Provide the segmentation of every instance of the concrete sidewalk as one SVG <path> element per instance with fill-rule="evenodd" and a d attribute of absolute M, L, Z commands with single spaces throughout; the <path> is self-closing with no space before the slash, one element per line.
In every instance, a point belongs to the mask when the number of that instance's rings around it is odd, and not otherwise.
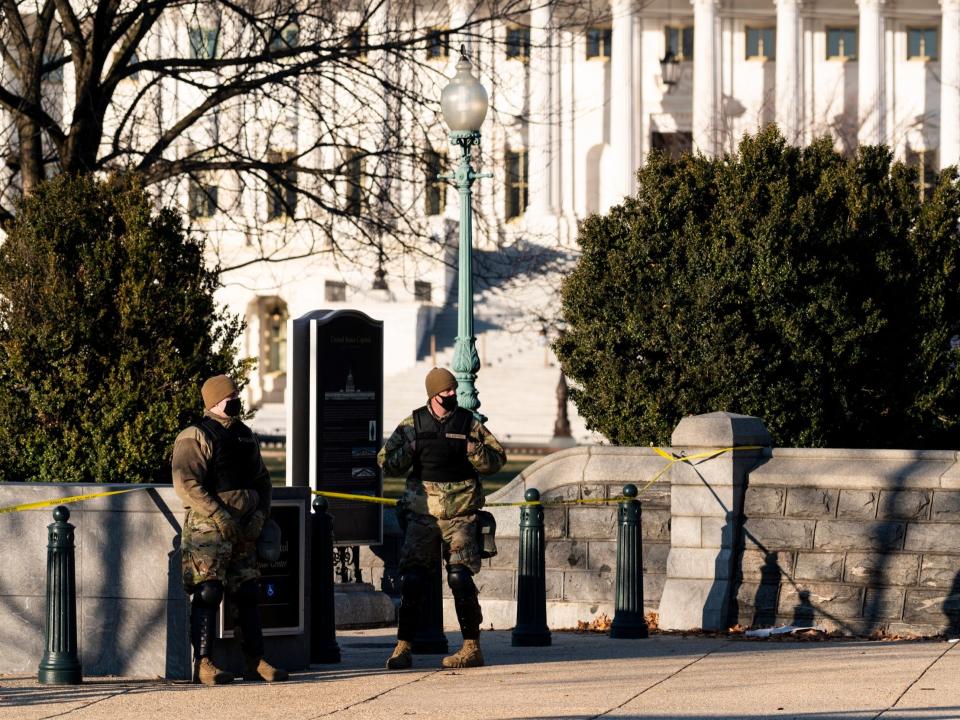
<path fill-rule="evenodd" d="M 487 667 L 453 672 L 438 668 L 439 656 L 416 656 L 413 670 L 387 673 L 382 666 L 394 643 L 393 629 L 344 632 L 339 637 L 344 662 L 293 675 L 290 682 L 273 685 L 243 683 L 213 688 L 164 681 L 92 678 L 79 687 L 40 687 L 33 677 L 0 677 L 0 719 L 26 718 L 210 720 L 245 718 L 272 720 L 411 718 L 491 719 L 554 718 L 585 720 L 591 718 L 736 718 L 895 719 L 928 720 L 960 717 L 960 650 L 946 642 L 876 642 L 837 640 L 821 642 L 764 641 L 659 635 L 641 641 L 613 640 L 598 634 L 554 633 L 552 648 L 511 648 L 509 632 L 489 632 L 482 635 Z M 450 634 L 452 648 L 460 636 Z"/>

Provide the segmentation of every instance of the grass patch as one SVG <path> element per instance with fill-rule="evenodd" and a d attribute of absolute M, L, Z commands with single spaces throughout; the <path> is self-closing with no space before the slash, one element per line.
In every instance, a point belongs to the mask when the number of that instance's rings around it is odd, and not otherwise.
<path fill-rule="evenodd" d="M 286 459 L 285 452 L 281 450 L 262 450 L 262 457 L 271 477 L 272 486 L 284 486 L 286 478 Z"/>

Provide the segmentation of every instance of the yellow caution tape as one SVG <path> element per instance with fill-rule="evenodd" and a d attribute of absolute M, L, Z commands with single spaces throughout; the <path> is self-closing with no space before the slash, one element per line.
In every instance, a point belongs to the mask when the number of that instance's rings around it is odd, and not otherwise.
<path fill-rule="evenodd" d="M 319 491 L 313 490 L 313 494 L 331 498 L 357 501 L 375 503 L 394 506 L 398 504 L 398 500 L 396 499 L 368 495 L 364 495 L 326 491 Z"/>
<path fill-rule="evenodd" d="M 71 503 L 97 498 L 149 489 L 150 488 L 137 487 L 127 489 L 65 497 L 22 504 L 0 508 L 0 514 L 31 510 Z"/>
<path fill-rule="evenodd" d="M 654 483 L 663 476 L 674 463 L 705 459 L 711 459 L 722 454 L 738 450 L 752 450 L 761 449 L 765 446 L 753 445 L 746 446 L 735 446 L 702 452 L 689 455 L 673 455 L 657 447 L 651 447 L 655 452 L 669 462 L 662 468 L 638 490 L 638 495 L 644 492 Z M 601 504 L 621 502 L 627 498 L 621 496 L 610 498 L 592 498 L 545 501 L 530 501 L 485 503 L 484 507 L 517 507 L 538 505 L 548 507 L 571 505 L 591 504 L 596 503 Z M 398 504 L 398 500 L 384 497 L 324 491 L 313 491 L 314 494 L 332 498 L 375 503 L 394 506 Z"/>
<path fill-rule="evenodd" d="M 655 446 L 651 446 L 656 453 L 667 460 L 667 464 L 662 468 L 638 490 L 638 496 L 648 489 L 651 485 L 661 478 L 674 463 L 681 462 L 689 462 L 693 460 L 710 459 L 719 455 L 737 450 L 751 450 L 760 449 L 765 446 L 753 445 L 746 446 L 736 446 L 707 451 L 686 456 L 678 455 L 673 455 Z M 487 503 L 486 507 L 503 507 L 540 505 L 545 507 L 597 503 L 608 503 L 621 502 L 627 498 L 621 496 L 611 498 L 590 498 L 574 500 L 558 500 L 545 502 L 539 501 L 524 501 L 509 503 Z"/>
<path fill-rule="evenodd" d="M 666 465 L 662 468 L 646 483 L 639 489 L 638 494 L 644 492 L 655 482 L 666 473 L 673 464 L 679 462 L 689 462 L 693 460 L 704 459 L 711 459 L 725 453 L 737 450 L 749 450 L 762 449 L 763 446 L 755 445 L 749 445 L 747 446 L 735 446 L 697 453 L 690 455 L 673 455 L 655 446 L 651 446 L 656 453 L 668 461 Z"/>
<path fill-rule="evenodd" d="M 683 456 L 672 455 L 657 447 L 653 447 L 654 451 L 669 462 L 638 490 L 638 494 L 642 493 L 661 477 L 675 463 L 703 459 L 709 459 L 725 453 L 740 450 L 756 450 L 764 446 L 751 445 L 724 448 Z M 149 489 L 142 487 L 135 487 L 126 489 L 79 495 L 27 503 L 0 508 L 0 514 L 31 510 Z M 539 505 L 547 507 L 556 506 L 620 502 L 626 498 L 620 496 L 612 498 L 593 498 L 547 501 L 526 501 L 503 503 L 487 503 L 485 507 L 509 507 Z M 399 503 L 397 499 L 376 496 L 313 490 L 313 494 L 330 498 L 395 506 Z"/>

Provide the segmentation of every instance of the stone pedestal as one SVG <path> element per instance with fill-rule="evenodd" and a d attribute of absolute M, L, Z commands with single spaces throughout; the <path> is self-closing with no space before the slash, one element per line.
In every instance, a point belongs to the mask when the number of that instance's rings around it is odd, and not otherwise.
<path fill-rule="evenodd" d="M 671 469 L 671 547 L 667 562 L 667 576 L 659 611 L 659 627 L 666 629 L 723 629 L 727 627 L 739 525 L 741 521 L 743 494 L 747 474 L 759 461 L 770 444 L 770 435 L 759 418 L 722 412 L 686 417 L 679 423 L 672 436 L 673 450 L 688 456 L 723 448 L 758 445 L 760 449 L 727 452 L 711 458 L 675 463 Z"/>
<path fill-rule="evenodd" d="M 377 591 L 370 583 L 341 583 L 335 585 L 334 596 L 336 625 L 337 629 L 365 628 L 390 626 L 396 624 L 396 607 L 390 596 L 383 592 Z"/>

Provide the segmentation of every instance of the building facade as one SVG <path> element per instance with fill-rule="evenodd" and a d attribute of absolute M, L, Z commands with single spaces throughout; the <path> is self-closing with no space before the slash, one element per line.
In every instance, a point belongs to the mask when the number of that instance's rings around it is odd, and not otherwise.
<path fill-rule="evenodd" d="M 476 210 L 483 217 L 475 246 L 482 253 L 525 240 L 529 247 L 575 250 L 577 222 L 592 213 L 602 212 L 635 190 L 635 172 L 651 151 L 698 152 L 713 156 L 734 151 L 740 138 L 775 121 L 788 141 L 802 146 L 825 134 L 844 152 L 854 152 L 858 144 L 889 144 L 897 159 L 917 167 L 927 188 L 938 170 L 960 161 L 960 0 L 615 0 L 581 19 L 558 7 L 535 4 L 521 23 L 492 24 L 477 35 L 451 36 L 442 49 L 426 49 L 431 62 L 455 62 L 447 47 L 465 42 L 491 94 L 493 108 L 483 128 L 484 169 L 493 169 L 495 179 L 477 185 Z M 367 271 L 331 280 L 337 291 L 325 297 L 367 307 L 376 316 L 405 311 L 404 332 L 415 327 L 426 336 L 401 344 L 406 357 L 395 356 L 392 370 L 399 375 L 417 360 L 424 367 L 426 343 L 454 280 L 448 268 L 423 269 L 415 287 L 376 291 Z M 541 360 L 544 330 L 522 320 L 523 313 L 542 319 L 556 303 L 556 283 L 544 282 L 532 302 L 509 302 L 530 293 L 529 287 L 512 287 L 506 298 L 490 291 L 478 297 L 477 313 L 486 326 L 479 344 L 493 357 L 490 347 L 521 346 L 510 360 L 530 373 L 548 372 L 553 359 Z M 437 154 L 424 178 L 422 211 L 438 236 L 455 225 L 457 198 L 454 189 L 431 182 L 429 173 L 449 163 L 450 155 Z M 450 1 L 447 15 L 430 19 L 439 28 L 459 27 L 474 9 L 471 3 Z M 481 382 L 481 396 L 498 392 Z M 430 314 L 414 307 L 422 301 L 430 304 Z M 511 324 L 523 327 L 520 333 L 503 330 Z M 548 436 L 551 428 L 543 427 L 535 435 Z"/>
<path fill-rule="evenodd" d="M 360 0 L 342 3 L 342 24 L 372 41 L 430 28 L 413 67 L 396 67 L 385 52 L 372 50 L 355 77 L 301 78 L 326 104 L 319 116 L 306 91 L 287 96 L 283 90 L 203 118 L 170 151 L 189 158 L 192 147 L 218 147 L 240 138 L 272 159 L 291 157 L 341 177 L 312 192 L 330 195 L 346 217 L 376 216 L 376 198 L 393 197 L 411 236 L 424 242 L 389 249 L 373 241 L 345 258 L 330 250 L 340 237 L 351 237 L 362 224 L 332 220 L 322 238 L 308 221 L 315 210 L 294 175 L 286 187 L 264 178 L 239 183 L 228 173 L 183 177 L 165 187 L 161 200 L 181 205 L 196 231 L 208 236 L 212 261 L 225 268 L 220 300 L 248 322 L 241 352 L 258 360 L 246 400 L 264 408 L 268 431 L 283 432 L 281 408 L 286 387 L 286 329 L 289 319 L 321 307 L 356 307 L 385 322 L 388 423 L 398 419 L 419 396 L 419 375 L 434 363 L 449 364 L 455 321 L 458 197 L 452 185 L 435 177 L 453 169 L 454 157 L 435 103 L 393 108 L 373 84 L 348 93 L 349 84 L 380 75 L 436 101 L 463 44 L 492 99 L 475 165 L 494 177 L 474 184 L 478 346 L 482 361 L 480 395 L 489 414 L 514 417 L 518 435 L 543 441 L 552 435 L 558 367 L 549 350 L 557 315 L 559 282 L 576 252 L 577 223 L 591 214 L 605 211 L 635 190 L 635 173 L 651 152 L 721 154 L 734 151 L 740 138 L 775 122 L 789 142 L 802 145 L 827 134 L 842 152 L 854 152 L 858 144 L 887 143 L 898 159 L 917 167 L 927 188 L 938 170 L 960 162 L 960 0 L 595 0 L 591 3 L 532 0 L 526 10 L 505 20 L 486 19 L 490 8 L 477 0 Z M 171 42 L 192 56 L 213 57 L 243 29 L 220 27 L 212 5 L 201 5 L 182 22 L 165 22 L 166 34 L 150 38 L 144 47 L 162 55 Z M 379 139 L 408 124 L 424 127 L 423 145 L 408 164 L 390 170 L 376 165 Z M 158 112 L 175 114 L 200 103 L 211 86 L 169 81 L 156 88 Z M 270 43 L 280 48 L 295 45 L 307 30 L 291 22 Z M 332 128 L 348 139 L 331 150 L 316 140 Z M 121 93 L 134 98 L 144 85 L 134 77 Z M 531 402 L 542 408 L 542 417 L 530 426 Z M 72 110 L 66 100 L 53 114 L 68 118 Z M 128 137 L 152 132 L 146 119 Z M 574 415 L 575 434 L 586 434 Z"/>

